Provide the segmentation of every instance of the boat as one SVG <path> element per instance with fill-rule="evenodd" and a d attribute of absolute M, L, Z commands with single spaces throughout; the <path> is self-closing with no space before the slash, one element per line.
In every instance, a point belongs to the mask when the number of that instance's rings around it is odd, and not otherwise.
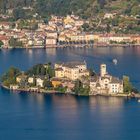
<path fill-rule="evenodd" d="M 116 66 L 118 62 L 117 59 L 113 59 L 112 61 Z"/>
<path fill-rule="evenodd" d="M 138 101 L 140 104 L 140 99 Z"/>

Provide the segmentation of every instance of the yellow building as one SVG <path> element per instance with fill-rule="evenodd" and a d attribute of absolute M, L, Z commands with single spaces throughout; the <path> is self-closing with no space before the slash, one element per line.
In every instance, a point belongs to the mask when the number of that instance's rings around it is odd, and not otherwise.
<path fill-rule="evenodd" d="M 62 68 L 59 68 L 55 69 L 55 76 L 59 78 L 65 77 L 64 76 L 64 72 Z"/>
<path fill-rule="evenodd" d="M 64 23 L 65 25 L 70 23 L 74 23 L 74 19 L 72 17 L 68 15 L 64 20 Z"/>
<path fill-rule="evenodd" d="M 23 74 L 16 77 L 16 82 L 19 83 L 22 81 L 25 81 L 27 77 L 27 76 Z"/>
<path fill-rule="evenodd" d="M 70 35 L 69 37 L 71 41 L 87 41 L 85 42 L 92 41 L 96 41 L 96 43 L 99 39 L 99 36 L 98 35 L 90 34 L 78 34 L 76 35 Z"/>
<path fill-rule="evenodd" d="M 73 62 L 61 63 L 56 63 L 55 66 L 55 75 L 57 78 L 61 78 L 65 77 L 71 80 L 75 80 L 78 79 L 83 76 L 89 76 L 89 70 L 88 72 L 86 62 L 75 62 L 77 61 Z"/>
<path fill-rule="evenodd" d="M 54 78 L 51 80 L 53 87 L 57 88 L 55 87 L 57 87 L 61 85 L 62 84 L 61 80 L 56 79 L 58 78 Z"/>

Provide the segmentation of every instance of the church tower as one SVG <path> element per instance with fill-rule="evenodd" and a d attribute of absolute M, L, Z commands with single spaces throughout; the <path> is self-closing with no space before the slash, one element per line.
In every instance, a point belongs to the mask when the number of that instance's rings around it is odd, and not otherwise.
<path fill-rule="evenodd" d="M 106 64 L 101 64 L 100 67 L 100 76 L 103 77 L 107 74 L 106 68 Z"/>

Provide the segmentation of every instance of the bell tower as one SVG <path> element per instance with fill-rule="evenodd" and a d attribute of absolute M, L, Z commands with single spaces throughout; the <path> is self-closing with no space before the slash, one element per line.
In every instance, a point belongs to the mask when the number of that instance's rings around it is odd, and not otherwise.
<path fill-rule="evenodd" d="M 100 76 L 103 77 L 107 74 L 106 68 L 106 64 L 101 64 L 100 67 Z"/>

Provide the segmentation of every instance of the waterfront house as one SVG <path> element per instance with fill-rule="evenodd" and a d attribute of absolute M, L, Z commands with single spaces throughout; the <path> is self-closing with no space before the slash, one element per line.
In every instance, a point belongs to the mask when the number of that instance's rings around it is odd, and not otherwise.
<path fill-rule="evenodd" d="M 116 43 L 131 43 L 131 36 L 127 35 L 123 35 L 113 34 L 101 34 L 100 36 L 99 34 L 98 43 L 110 44 L 111 42 Z"/>
<path fill-rule="evenodd" d="M 34 82 L 34 77 L 28 77 L 28 82 L 29 84 L 33 84 Z"/>
<path fill-rule="evenodd" d="M 131 37 L 131 41 L 138 45 L 140 45 L 140 36 L 138 35 L 132 35 Z"/>
<path fill-rule="evenodd" d="M 18 90 L 19 89 L 19 85 L 10 85 L 10 90 Z"/>
<path fill-rule="evenodd" d="M 57 43 L 57 39 L 52 37 L 47 37 L 46 40 L 46 47 L 51 47 L 48 45 L 56 45 Z"/>
<path fill-rule="evenodd" d="M 16 77 L 16 82 L 20 84 L 21 82 L 25 82 L 27 79 L 27 75 L 22 74 Z"/>
<path fill-rule="evenodd" d="M 44 86 L 44 82 L 45 78 L 43 76 L 40 76 L 36 77 L 36 86 L 43 88 Z"/>
<path fill-rule="evenodd" d="M 73 81 L 66 78 L 57 78 L 55 77 L 51 79 L 51 80 L 53 87 L 57 87 L 61 85 L 62 87 L 66 87 L 67 88 L 67 92 L 71 92 L 75 85 L 75 83 Z"/>

